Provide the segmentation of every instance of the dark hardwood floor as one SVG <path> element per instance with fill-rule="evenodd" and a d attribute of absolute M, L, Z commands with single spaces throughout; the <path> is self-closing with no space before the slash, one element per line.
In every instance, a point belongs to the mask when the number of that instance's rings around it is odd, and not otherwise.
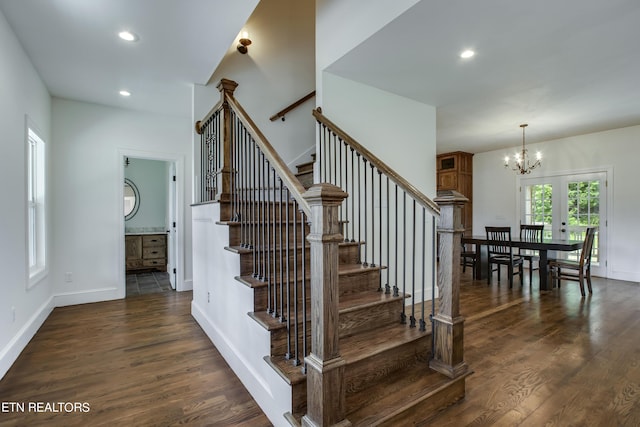
<path fill-rule="evenodd" d="M 124 300 L 59 308 L 55 309 L 0 383 L 0 402 L 72 402 L 88 402 L 90 412 L 55 413 L 50 412 L 28 413 L 0 413 L 0 425 L 39 426 L 166 426 L 174 425 L 207 426 L 268 426 L 272 425 L 190 315 L 191 292 L 177 293 L 172 291 L 128 298 Z"/>
<path fill-rule="evenodd" d="M 443 411 L 427 424 L 441 426 L 640 426 L 640 284 L 594 278 L 594 294 L 582 299 L 577 284 L 567 283 L 560 289 L 539 293 L 537 283 L 520 287 L 517 280 L 512 290 L 505 282 L 488 287 L 485 281 L 471 281 L 469 272 L 463 276 L 461 307 L 465 318 L 465 359 L 475 372 L 467 380 L 467 396 L 463 401 Z M 157 425 L 269 426 L 269 422 L 189 314 L 191 294 L 171 292 L 138 296 L 117 301 L 60 308 L 55 310 L 0 383 L 0 402 L 87 402 L 91 410 L 86 413 L 38 413 L 0 412 L 0 425 L 34 426 Z"/>

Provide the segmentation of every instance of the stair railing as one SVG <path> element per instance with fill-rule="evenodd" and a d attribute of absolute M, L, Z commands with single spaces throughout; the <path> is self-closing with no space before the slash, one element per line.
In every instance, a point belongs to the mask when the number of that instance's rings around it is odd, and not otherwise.
<path fill-rule="evenodd" d="M 200 192 L 201 202 L 211 201 L 226 202 L 221 204 L 221 220 L 226 222 L 237 232 L 231 244 L 239 253 L 251 253 L 252 271 L 240 280 L 250 281 L 249 285 L 265 288 L 264 297 L 257 297 L 256 305 L 262 305 L 268 314 L 286 324 L 288 336 L 286 357 L 295 365 L 302 365 L 305 357 L 310 353 L 310 338 L 307 333 L 309 317 L 307 288 L 311 269 L 307 261 L 309 250 L 306 240 L 308 234 L 311 208 L 309 204 L 302 196 L 306 191 L 252 120 L 232 95 L 238 83 L 223 78 L 218 86 L 222 98 L 204 119 L 196 123 L 196 130 L 201 136 Z"/>
<path fill-rule="evenodd" d="M 316 91 L 314 90 L 308 94 L 286 107 L 274 115 L 270 117 L 270 121 L 276 121 L 279 117 L 283 121 L 285 121 L 285 115 L 289 112 L 301 105 L 308 100 L 316 96 Z"/>
<path fill-rule="evenodd" d="M 319 108 L 312 112 L 318 123 L 318 137 L 319 141 L 318 166 L 321 182 L 329 182 L 348 192 L 350 196 L 341 207 L 341 220 L 345 222 L 345 240 L 361 243 L 360 259 L 363 266 L 385 267 L 381 273 L 379 291 L 396 296 L 411 294 L 399 315 L 399 321 L 425 331 L 428 317 L 427 301 L 433 301 L 432 293 L 436 274 L 435 249 L 436 223 L 441 211 L 436 204 L 381 160 L 328 119 Z"/>
<path fill-rule="evenodd" d="M 442 198 L 447 217 L 441 217 L 440 207 L 385 163 L 332 122 L 318 108 L 313 111 L 318 127 L 318 169 L 320 182 L 332 183 L 350 194 L 342 204 L 338 215 L 345 224 L 344 235 L 345 241 L 360 242 L 360 259 L 363 266 L 384 268 L 380 275 L 379 292 L 407 297 L 399 315 L 399 322 L 426 332 L 427 320 L 431 320 L 432 342 L 432 354 L 431 367 L 452 377 L 460 375 L 467 370 L 462 357 L 462 318 L 459 314 L 459 267 L 456 256 L 455 238 L 460 243 L 461 226 L 455 226 L 455 214 L 460 219 L 459 207 L 466 199 L 455 196 Z M 445 255 L 437 262 L 437 233 L 447 233 L 445 239 L 440 239 L 440 253 Z M 436 309 L 436 287 L 438 291 L 438 308 Z"/>

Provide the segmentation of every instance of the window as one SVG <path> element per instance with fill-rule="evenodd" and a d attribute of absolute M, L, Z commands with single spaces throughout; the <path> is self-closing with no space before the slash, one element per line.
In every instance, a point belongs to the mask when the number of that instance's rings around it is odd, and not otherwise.
<path fill-rule="evenodd" d="M 46 211 L 45 204 L 45 143 L 32 128 L 28 126 L 27 151 L 27 224 L 27 238 L 29 282 L 29 286 L 33 285 L 45 275 L 47 267 L 46 256 L 46 220 L 45 215 Z"/>

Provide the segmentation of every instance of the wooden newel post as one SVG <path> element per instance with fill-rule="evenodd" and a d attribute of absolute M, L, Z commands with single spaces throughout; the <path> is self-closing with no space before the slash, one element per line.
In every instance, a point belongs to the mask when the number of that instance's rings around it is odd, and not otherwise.
<path fill-rule="evenodd" d="M 221 220 L 230 220 L 233 214 L 228 204 L 231 200 L 233 173 L 232 157 L 233 155 L 233 129 L 231 117 L 231 110 L 226 98 L 232 96 L 238 84 L 231 80 L 225 79 L 221 79 L 217 86 L 223 102 L 222 107 L 223 120 L 222 145 L 222 168 L 218 171 L 219 177 L 219 184 L 215 200 L 219 201 L 227 209 L 221 209 Z"/>
<path fill-rule="evenodd" d="M 311 229 L 307 239 L 310 244 L 311 270 L 311 354 L 305 358 L 307 366 L 307 413 L 302 419 L 302 426 L 351 426 L 350 422 L 345 419 L 345 389 L 344 378 L 345 362 L 339 352 L 338 323 L 339 319 L 338 308 L 339 299 L 338 274 L 338 244 L 343 238 L 338 220 L 338 208 L 347 194 L 337 187 L 326 183 L 313 185 L 303 196 L 311 207 Z"/>
<path fill-rule="evenodd" d="M 464 319 L 460 314 L 459 308 L 460 290 L 460 262 L 461 240 L 463 231 L 461 219 L 461 207 L 469 200 L 460 193 L 453 191 L 438 192 L 438 196 L 434 201 L 440 206 L 440 218 L 438 230 L 439 248 L 438 281 L 438 289 L 440 302 L 433 319 L 434 325 L 434 339 L 433 358 L 430 363 L 431 368 L 452 378 L 456 378 L 468 372 L 468 367 L 464 359 Z"/>

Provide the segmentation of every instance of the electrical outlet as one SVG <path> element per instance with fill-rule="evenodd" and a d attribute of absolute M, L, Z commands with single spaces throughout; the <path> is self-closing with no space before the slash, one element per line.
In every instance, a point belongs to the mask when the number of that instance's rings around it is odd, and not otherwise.
<path fill-rule="evenodd" d="M 72 282 L 72 272 L 66 272 L 65 275 L 65 282 L 69 283 Z"/>
<path fill-rule="evenodd" d="M 211 302 L 210 301 L 210 292 L 207 292 L 207 303 Z"/>

